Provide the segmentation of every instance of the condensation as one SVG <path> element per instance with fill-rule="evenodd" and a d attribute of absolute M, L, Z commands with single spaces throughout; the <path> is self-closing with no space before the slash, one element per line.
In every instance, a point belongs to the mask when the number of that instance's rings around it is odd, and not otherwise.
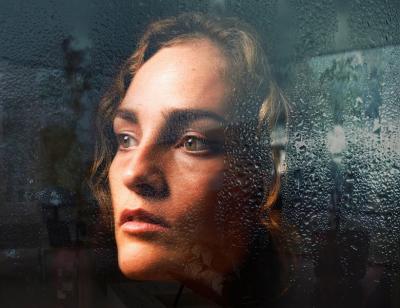
<path fill-rule="evenodd" d="M 87 171 L 92 159 L 93 139 L 92 122 L 97 103 L 125 58 L 136 47 L 136 41 L 149 21 L 180 12 L 195 10 L 217 14 L 238 16 L 254 26 L 262 38 L 276 77 L 290 104 L 289 124 L 274 136 L 283 148 L 280 172 L 282 176 L 281 211 L 290 249 L 299 259 L 293 279 L 301 298 L 312 298 L 306 301 L 310 307 L 327 307 L 317 298 L 320 286 L 329 288 L 329 279 L 340 282 L 339 294 L 344 296 L 334 304 L 352 303 L 355 308 L 361 300 L 357 290 L 363 286 L 369 290 L 383 290 L 377 298 L 386 300 L 385 307 L 399 307 L 398 296 L 400 249 L 400 6 L 397 0 L 329 1 L 278 0 L 268 1 L 214 0 L 204 1 L 127 1 L 20 1 L 3 0 L 0 5 L 0 207 L 0 284 L 10 281 L 8 294 L 27 294 L 26 300 L 0 293 L 1 302 L 14 303 L 16 307 L 28 307 L 30 298 L 38 297 L 46 304 L 49 294 L 57 299 L 58 290 L 47 291 L 49 275 L 58 275 L 51 266 L 52 259 L 65 260 L 59 255 L 54 257 L 51 247 L 67 247 L 91 241 L 85 229 L 97 224 L 98 208 L 86 185 Z M 103 245 L 94 249 L 96 274 L 114 271 L 115 258 L 109 234 L 102 234 Z M 78 300 L 77 271 L 68 265 L 62 268 L 68 286 L 63 292 L 71 308 Z M 149 297 L 136 295 L 143 303 L 160 304 L 147 299 L 161 292 L 157 287 L 148 286 Z M 74 264 L 88 261 L 69 251 L 64 256 Z M 165 287 L 165 292 L 170 296 L 177 290 Z"/>

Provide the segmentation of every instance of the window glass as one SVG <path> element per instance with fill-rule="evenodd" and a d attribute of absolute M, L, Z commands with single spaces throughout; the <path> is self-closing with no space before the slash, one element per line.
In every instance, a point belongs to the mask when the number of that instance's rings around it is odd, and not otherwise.
<path fill-rule="evenodd" d="M 355 1 L 230 0 L 72 1 L 67 2 L 4 0 L 0 4 L 0 120 L 0 302 L 7 307 L 82 307 L 216 307 L 224 304 L 241 306 L 265 305 L 285 307 L 400 307 L 399 289 L 400 167 L 400 4 L 395 0 Z M 129 279 L 122 274 L 116 256 L 123 251 L 116 243 L 112 216 L 120 213 L 118 209 L 105 208 L 90 188 L 91 171 L 99 138 L 95 128 L 99 105 L 129 56 L 135 51 L 149 23 L 186 12 L 200 12 L 211 16 L 234 17 L 247 23 L 258 33 L 260 45 L 266 53 L 271 70 L 271 84 L 282 92 L 278 100 L 288 102 L 287 123 L 282 112 L 267 133 L 256 133 L 253 105 L 216 107 L 223 100 L 217 95 L 229 87 L 219 78 L 208 75 L 207 91 L 199 92 L 206 73 L 220 66 L 226 78 L 238 85 L 247 73 L 230 71 L 229 52 L 217 44 L 198 45 L 190 63 L 206 70 L 195 88 L 182 88 L 161 100 L 138 102 L 140 98 L 154 98 L 163 91 L 163 81 L 150 86 L 151 72 L 143 78 L 145 87 L 137 86 L 121 106 L 136 109 L 130 114 L 121 109 L 112 123 L 116 136 L 110 143 L 113 147 L 113 163 L 103 179 L 116 199 L 119 182 L 129 188 L 129 195 L 139 195 L 150 203 L 161 204 L 179 188 L 181 192 L 172 204 L 181 206 L 173 215 L 179 216 L 180 210 L 189 204 L 199 204 L 199 212 L 191 212 L 179 234 L 183 240 L 169 246 L 165 261 L 187 253 L 179 245 L 201 234 L 210 243 L 226 232 L 227 254 L 241 261 L 228 271 L 238 280 L 227 302 L 175 279 L 168 281 Z M 138 166 L 161 161 L 169 152 L 181 164 L 164 176 L 150 175 L 145 170 L 138 183 L 123 177 L 123 168 L 117 169 L 134 152 L 145 151 L 146 141 L 149 147 Z M 265 231 L 253 232 L 255 204 L 268 204 L 263 186 L 272 190 L 273 179 L 279 175 L 280 183 L 273 206 L 267 211 Z M 201 194 L 204 183 L 218 170 L 220 161 L 231 168 L 221 185 L 235 190 L 222 189 L 216 202 Z M 206 107 L 214 114 L 184 113 L 166 113 L 169 101 L 196 96 L 189 106 Z M 232 249 L 246 241 L 274 248 L 268 257 L 247 258 L 247 249 Z M 202 210 L 212 203 L 231 205 L 212 217 Z M 230 279 L 213 277 L 211 289 L 220 294 Z M 134 216 L 154 223 L 156 219 L 137 212 L 120 216 L 127 220 Z M 174 66 L 183 68 L 187 54 L 176 52 Z M 231 203 L 248 197 L 247 212 L 241 212 L 241 202 Z M 209 229 L 200 234 L 193 231 L 206 221 Z M 243 266 L 254 266 L 248 276 L 239 274 Z M 275 281 L 279 281 L 275 297 L 269 293 Z M 200 251 L 197 257 L 207 264 L 208 256 Z M 279 239 L 274 237 L 274 227 L 279 225 Z M 171 163 L 166 160 L 158 167 L 166 169 Z M 253 83 L 240 93 L 250 94 Z M 202 57 L 207 51 L 210 56 L 206 62 Z M 180 165 L 181 171 L 168 178 Z M 154 65 L 161 68 L 164 59 Z M 266 276 L 252 275 L 266 271 Z M 270 169 L 261 171 L 265 163 Z"/>

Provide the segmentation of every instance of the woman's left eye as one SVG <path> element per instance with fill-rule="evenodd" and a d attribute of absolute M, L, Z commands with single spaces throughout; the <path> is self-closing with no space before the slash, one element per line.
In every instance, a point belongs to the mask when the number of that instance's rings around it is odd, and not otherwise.
<path fill-rule="evenodd" d="M 182 147 L 188 152 L 204 152 L 210 150 L 210 146 L 208 141 L 207 140 L 207 139 L 191 135 L 186 137 L 185 136 L 181 144 Z"/>

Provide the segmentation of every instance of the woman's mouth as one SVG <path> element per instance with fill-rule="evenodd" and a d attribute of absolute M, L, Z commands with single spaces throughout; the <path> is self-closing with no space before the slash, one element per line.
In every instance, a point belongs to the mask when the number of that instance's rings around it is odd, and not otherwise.
<path fill-rule="evenodd" d="M 155 233 L 165 232 L 169 227 L 166 221 L 161 217 L 150 213 L 142 209 L 126 209 L 120 214 L 119 226 L 122 231 L 132 235 L 137 235 L 145 233 Z"/>

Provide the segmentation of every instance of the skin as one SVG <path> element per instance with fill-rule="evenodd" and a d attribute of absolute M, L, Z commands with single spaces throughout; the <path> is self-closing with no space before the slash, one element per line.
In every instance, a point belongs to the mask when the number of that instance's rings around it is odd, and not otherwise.
<path fill-rule="evenodd" d="M 249 234 L 241 222 L 241 217 L 247 213 L 243 208 L 238 216 L 237 203 L 227 200 L 219 202 L 220 192 L 230 190 L 235 191 L 236 187 L 227 187 L 229 173 L 226 162 L 230 159 L 224 151 L 224 124 L 230 106 L 226 98 L 230 88 L 224 78 L 227 64 L 219 49 L 210 41 L 203 39 L 162 48 L 140 68 L 131 83 L 112 125 L 120 146 L 109 169 L 109 179 L 115 222 L 115 234 L 118 250 L 119 267 L 125 275 L 133 279 L 150 280 L 178 280 L 211 297 L 220 296 L 224 277 L 233 270 L 242 260 Z M 151 232 L 140 234 L 128 234 L 122 230 L 119 221 L 123 210 L 139 208 L 160 217 L 169 225 L 163 232 Z M 152 190 L 153 194 L 148 194 L 145 188 Z M 221 225 L 221 212 L 224 220 Z"/>

